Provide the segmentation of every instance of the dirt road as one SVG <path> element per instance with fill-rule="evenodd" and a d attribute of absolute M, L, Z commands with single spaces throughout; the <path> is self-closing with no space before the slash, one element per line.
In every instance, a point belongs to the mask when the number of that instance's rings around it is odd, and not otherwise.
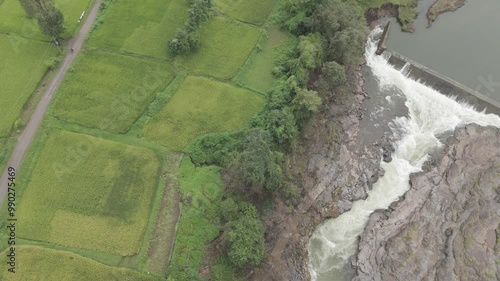
<path fill-rule="evenodd" d="M 0 178 L 0 203 L 2 203 L 7 193 L 7 189 L 8 167 L 13 167 L 18 170 L 27 150 L 31 143 L 40 125 L 52 99 L 56 91 L 66 74 L 70 66 L 73 62 L 76 56 L 80 51 L 87 36 L 90 31 L 98 13 L 102 0 L 96 0 L 93 5 L 85 21 L 76 37 L 71 40 L 67 46 L 68 52 L 57 71 L 55 75 L 50 82 L 28 123 L 18 138 L 15 148 Z M 17 175 L 18 178 L 23 176 L 25 175 Z M 73 52 L 69 51 L 72 47 Z"/>

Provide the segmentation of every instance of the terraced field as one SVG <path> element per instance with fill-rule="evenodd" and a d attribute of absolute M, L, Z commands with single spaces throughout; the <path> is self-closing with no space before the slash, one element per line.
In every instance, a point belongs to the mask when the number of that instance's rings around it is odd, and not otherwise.
<path fill-rule="evenodd" d="M 72 73 L 68 74 L 66 80 L 61 86 L 58 98 L 53 109 L 53 115 L 60 119 L 92 128 L 98 128 L 117 133 L 125 133 L 132 124 L 144 111 L 153 100 L 156 94 L 164 89 L 171 82 L 175 75 L 172 67 L 168 64 L 152 60 L 123 55 L 110 52 L 93 50 L 83 53 L 75 63 Z"/>
<path fill-rule="evenodd" d="M 26 281 L 30 280 L 43 281 L 66 280 L 76 281 L 101 280 L 142 281 L 154 281 L 159 279 L 136 272 L 130 269 L 118 268 L 105 265 L 69 252 L 61 251 L 38 247 L 28 246 L 18 247 L 18 259 L 19 265 L 15 274 L 13 274 L 7 271 L 8 267 L 7 263 L 2 262 L 0 280 L 19 281 Z M 0 254 L 5 257 L 5 251 Z"/>
<path fill-rule="evenodd" d="M 172 149 L 181 149 L 191 141 L 202 134 L 234 130 L 244 126 L 257 111 L 263 103 L 263 99 L 255 93 L 207 78 L 188 76 L 175 94 L 166 105 L 149 123 L 144 129 L 144 137 Z"/>
<path fill-rule="evenodd" d="M 137 253 L 141 245 L 151 205 L 152 197 L 156 190 L 160 164 L 158 156 L 154 153 L 145 149 L 126 145 L 89 136 L 65 131 L 55 131 L 50 133 L 35 166 L 18 212 L 20 224 L 19 236 L 26 239 L 41 241 L 117 255 L 126 256 Z"/>
<path fill-rule="evenodd" d="M 21 110 L 28 99 L 36 88 L 41 78 L 48 68 L 46 62 L 57 54 L 57 48 L 51 44 L 35 40 L 25 40 L 15 35 L 10 35 L 0 34 L 0 77 L 2 77 L 2 83 L 0 83 L 0 92 L 3 96 L 0 100 L 0 108 L 2 112 L 2 122 L 0 122 L 0 137 L 6 137 L 10 135 L 11 130 L 20 114 Z M 16 40 L 22 40 L 21 44 L 12 44 Z"/>
<path fill-rule="evenodd" d="M 167 43 L 169 39 L 173 38 L 176 31 L 182 27 L 187 17 L 188 1 L 178 0 L 168 0 L 164 1 L 154 0 L 145 0 L 139 2 L 135 0 L 122 0 L 111 4 L 105 9 L 100 18 L 101 23 L 94 32 L 90 41 L 90 45 L 95 47 L 149 56 L 162 59 L 170 59 L 174 58 L 169 54 Z"/>
<path fill-rule="evenodd" d="M 215 17 L 203 27 L 201 31 L 201 46 L 196 52 L 186 57 L 182 58 L 182 65 L 195 73 L 212 76 L 218 78 L 225 79 L 229 79 L 233 78 L 244 63 L 256 45 L 262 32 L 262 30 L 233 20 L 221 17 Z"/>
<path fill-rule="evenodd" d="M 227 15 L 235 18 L 241 21 L 246 22 L 257 25 L 263 24 L 267 18 L 275 4 L 275 0 L 255 0 L 251 1 L 243 0 L 215 0 L 216 5 L 219 10 L 223 13 Z"/>
<path fill-rule="evenodd" d="M 193 53 L 178 58 L 171 55 L 167 44 L 188 17 L 189 1 L 178 0 L 106 1 L 94 29 L 58 91 L 32 147 L 20 170 L 23 177 L 18 198 L 19 242 L 19 271 L 24 272 L 11 280 L 157 280 L 169 273 L 173 280 L 193 280 L 185 272 L 197 273 L 204 261 L 205 243 L 217 236 L 221 227 L 216 208 L 209 204 L 222 200 L 223 186 L 218 167 L 195 167 L 187 156 L 179 163 L 186 146 L 202 135 L 215 132 L 228 132 L 245 128 L 264 103 L 263 93 L 273 84 L 272 61 L 279 46 L 287 41 L 288 36 L 266 26 L 266 21 L 275 4 L 273 0 L 243 1 L 217 0 L 210 19 L 199 29 L 200 47 Z M 12 73 L 13 80 L 23 81 L 22 85 L 29 88 L 24 98 L 28 98 L 47 68 L 39 53 L 45 50 L 52 58 L 58 50 L 44 42 L 29 40 L 36 48 L 27 46 L 23 53 L 34 52 L 18 74 Z M 12 9 L 8 22 L 0 22 L 0 31 L 13 30 L 25 21 L 28 26 L 34 22 L 22 17 L 22 9 L 11 0 L 5 0 L 0 7 L 0 16 L 6 12 L 4 4 L 8 3 Z M 72 18 L 88 1 L 78 1 L 58 0 L 56 4 Z M 32 85 L 20 73 L 26 69 L 37 71 Z M 4 128 L 7 133 L 14 123 L 24 103 L 20 101 L 17 109 L 12 111 L 11 125 Z M 193 204 L 183 207 L 181 219 L 177 221 L 181 199 L 192 198 Z M 163 229 L 168 230 L 167 241 L 159 241 L 153 236 Z M 2 43 L 0 34 L 0 59 L 8 45 Z M 267 29 L 270 35 L 268 40 L 261 41 Z M 261 52 L 257 47 L 259 41 L 265 42 Z M 0 137 L 0 151 L 7 140 Z M 78 25 L 66 22 L 68 30 Z M 164 260 L 172 252 L 170 265 Z M 50 264 L 58 264 L 57 269 L 50 270 Z M 44 36 L 34 35 L 42 41 Z"/>

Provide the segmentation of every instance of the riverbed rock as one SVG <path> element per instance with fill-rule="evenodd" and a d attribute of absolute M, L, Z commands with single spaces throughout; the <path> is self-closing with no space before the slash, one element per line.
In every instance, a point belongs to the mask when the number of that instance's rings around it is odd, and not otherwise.
<path fill-rule="evenodd" d="M 410 176 L 411 188 L 397 204 L 392 206 L 393 212 L 376 211 L 371 216 L 359 243 L 358 252 L 355 260 L 356 274 L 353 280 L 500 280 L 500 128 L 482 127 L 473 124 L 455 130 L 454 135 L 449 137 L 441 154 L 432 166 L 427 166 L 427 170 Z"/>

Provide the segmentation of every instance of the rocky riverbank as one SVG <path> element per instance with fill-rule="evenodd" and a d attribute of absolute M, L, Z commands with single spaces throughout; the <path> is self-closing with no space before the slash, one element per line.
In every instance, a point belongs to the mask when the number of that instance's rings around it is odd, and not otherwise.
<path fill-rule="evenodd" d="M 361 120 L 377 109 L 374 107 L 367 109 L 362 107 L 362 103 L 368 96 L 364 88 L 364 79 L 361 72 L 362 66 L 352 70 L 349 79 L 350 86 L 326 97 L 323 110 L 304 128 L 288 163 L 289 168 L 301 193 L 295 201 L 296 207 L 292 208 L 289 203 L 278 200 L 274 203 L 275 210 L 263 218 L 266 226 L 266 248 L 267 252 L 264 262 L 250 276 L 250 280 L 266 281 L 271 280 L 309 280 L 308 261 L 308 244 L 310 236 L 319 224 L 327 218 L 336 217 L 350 209 L 354 201 L 367 198 L 367 192 L 384 172 L 380 167 L 384 147 L 387 151 L 390 146 L 382 134 L 369 138 L 361 137 L 360 130 L 364 129 Z"/>
<path fill-rule="evenodd" d="M 416 5 L 412 7 L 405 7 L 405 9 L 399 9 L 402 8 L 395 3 L 393 3 L 389 0 L 378 8 L 370 8 L 365 13 L 365 17 L 371 29 L 373 29 L 387 18 L 391 17 L 393 18 L 397 18 L 402 27 L 402 31 L 413 33 L 415 31 L 413 27 L 413 21 L 418 15 L 418 13 Z M 425 15 L 428 23 L 428 27 L 431 27 L 432 23 L 436 21 L 439 16 L 445 13 L 453 12 L 464 6 L 466 2 L 465 0 L 436 0 L 429 7 Z M 405 17 L 401 14 L 402 10 L 409 14 L 413 14 L 415 18 L 412 15 L 409 19 L 407 14 Z"/>
<path fill-rule="evenodd" d="M 357 271 L 354 280 L 499 280 L 500 272 L 500 129 L 475 125 L 469 125 L 463 128 L 456 129 L 454 135 L 448 138 L 446 145 L 440 156 L 427 164 L 422 172 L 412 175 L 410 180 L 411 188 L 400 201 L 395 203 L 386 211 L 381 210 L 372 214 L 360 241 L 357 258 L 354 262 Z"/>

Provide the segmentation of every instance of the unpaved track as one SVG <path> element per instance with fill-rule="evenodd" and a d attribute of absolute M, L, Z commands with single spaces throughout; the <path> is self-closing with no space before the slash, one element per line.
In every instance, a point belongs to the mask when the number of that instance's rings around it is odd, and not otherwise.
<path fill-rule="evenodd" d="M 33 139 L 41 123 L 51 101 L 56 91 L 74 60 L 76 56 L 80 51 L 87 36 L 97 16 L 102 0 L 96 0 L 93 5 L 88 15 L 77 36 L 72 39 L 68 44 L 68 52 L 57 71 L 55 75 L 50 82 L 28 123 L 18 138 L 15 148 L 0 178 L 0 206 L 3 201 L 7 192 L 8 167 L 13 167 L 18 170 L 27 150 Z M 69 48 L 73 48 L 74 52 L 69 52 Z"/>

